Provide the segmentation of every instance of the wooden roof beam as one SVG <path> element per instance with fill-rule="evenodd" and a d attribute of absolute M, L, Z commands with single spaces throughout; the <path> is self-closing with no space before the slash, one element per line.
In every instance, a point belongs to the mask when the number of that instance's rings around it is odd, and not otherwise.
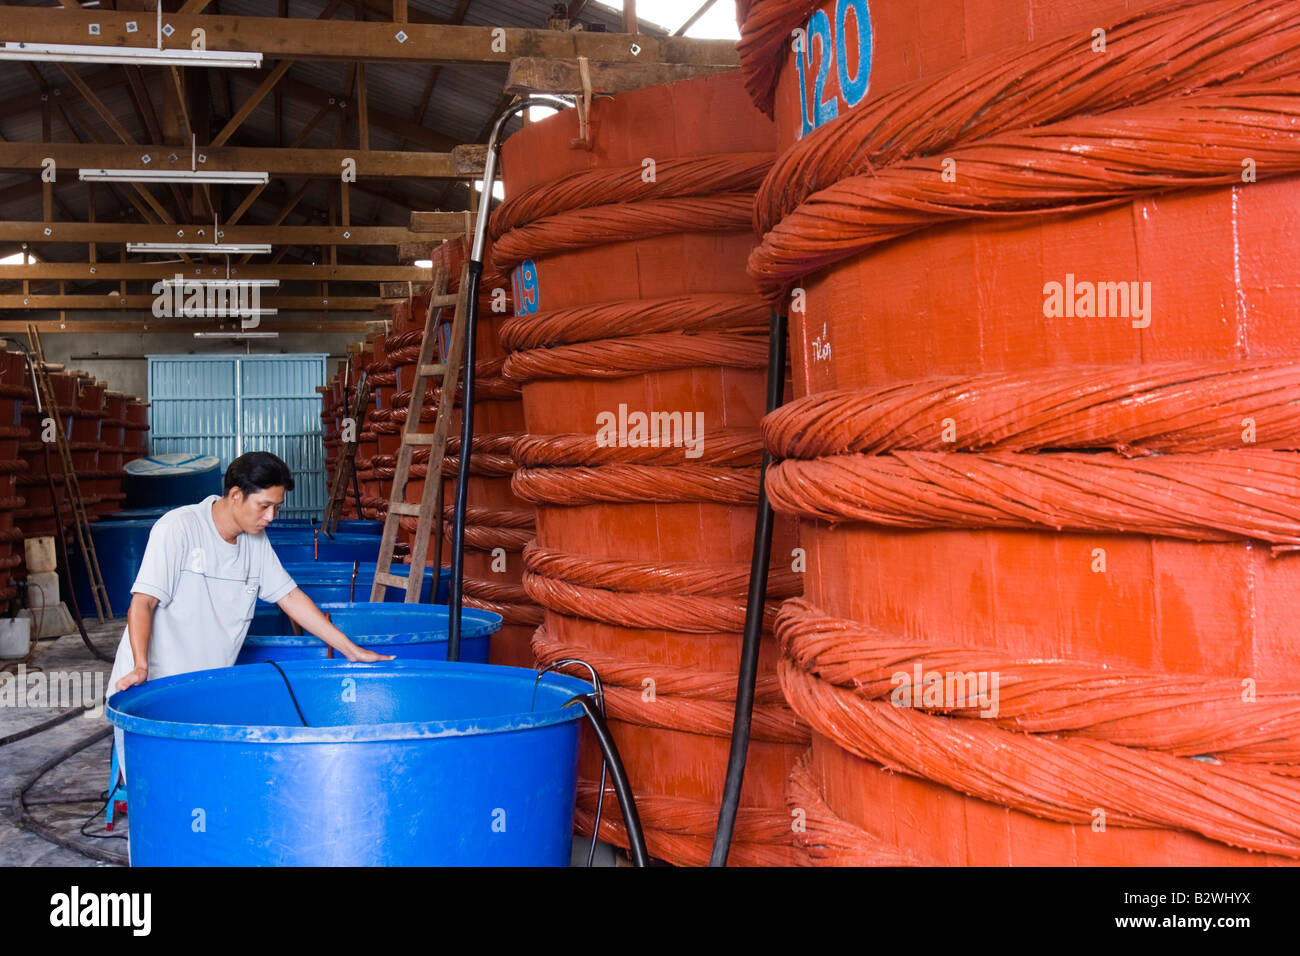
<path fill-rule="evenodd" d="M 378 178 L 471 179 L 482 174 L 481 152 L 466 150 L 441 153 L 417 151 L 364 151 L 356 149 L 259 148 L 223 146 L 199 151 L 207 157 L 200 169 L 218 171 L 231 170 L 266 171 L 275 176 L 322 178 L 339 178 L 345 158 L 355 160 L 357 178 Z M 78 143 L 0 143 L 0 170 L 40 171 L 43 158 L 52 156 L 61 171 L 85 167 L 100 168 L 189 170 L 191 166 L 190 150 L 155 146 L 106 145 Z M 142 160 L 146 154 L 151 158 L 147 164 Z"/>
<path fill-rule="evenodd" d="M 175 263 L 132 262 L 124 263 L 108 262 L 100 263 L 39 261 L 26 264 L 0 264 L 0 281 L 30 280 L 101 281 L 172 279 L 179 272 L 186 278 L 225 278 L 227 273 L 223 264 L 184 267 Z M 284 281 L 376 282 L 387 281 L 427 282 L 433 279 L 433 270 L 406 265 L 387 266 L 369 265 L 271 265 L 251 263 L 232 268 L 231 278 L 275 278 Z"/>
<path fill-rule="evenodd" d="M 641 33 L 633 44 L 625 34 L 500 27 L 407 23 L 396 31 L 392 22 L 358 22 L 170 13 L 163 16 L 174 32 L 162 42 L 166 49 L 188 48 L 192 29 L 205 28 L 211 50 L 260 52 L 277 59 L 313 59 L 380 62 L 454 63 L 471 65 L 505 64 L 519 55 L 571 59 L 581 56 L 608 62 L 655 62 L 737 66 L 739 59 L 732 40 L 699 40 Z M 6 40 L 39 43 L 68 43 L 126 47 L 143 45 L 154 33 L 149 25 L 128 34 L 127 22 L 140 24 L 141 14 L 102 10 L 70 10 L 41 7 L 5 7 Z M 92 22 L 100 25 L 98 37 L 88 33 Z"/>
<path fill-rule="evenodd" d="M 0 241 L 39 243 L 205 243 L 213 242 L 212 223 L 194 225 L 131 223 L 40 222 L 0 220 Z M 463 234 L 463 214 L 447 213 L 450 225 L 442 231 L 415 232 L 406 226 L 312 226 L 306 225 L 221 227 L 224 243 L 269 243 L 275 246 L 291 245 L 350 246 L 393 246 L 405 241 L 418 240 L 424 241 Z"/>

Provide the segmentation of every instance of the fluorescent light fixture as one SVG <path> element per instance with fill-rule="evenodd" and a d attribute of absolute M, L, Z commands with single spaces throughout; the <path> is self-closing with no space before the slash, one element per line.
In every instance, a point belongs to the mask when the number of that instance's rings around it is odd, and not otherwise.
<path fill-rule="evenodd" d="M 428 259 L 422 259 L 414 262 L 413 265 L 418 268 L 432 268 L 432 260 Z"/>
<path fill-rule="evenodd" d="M 187 66 L 246 68 L 259 68 L 262 64 L 263 56 L 261 52 L 216 51 L 184 49 L 158 49 L 143 47 L 126 47 L 17 42 L 5 42 L 0 47 L 0 60 L 138 65 Z"/>
<path fill-rule="evenodd" d="M 279 332 L 194 332 L 194 338 L 279 338 Z"/>
<path fill-rule="evenodd" d="M 232 254 L 265 254 L 271 252 L 271 244 L 265 243 L 127 243 L 127 253 L 159 253 Z"/>
<path fill-rule="evenodd" d="M 270 279 L 215 279 L 194 277 L 196 278 L 172 278 L 161 280 L 165 286 L 176 288 L 195 287 L 210 288 L 243 288 L 279 289 L 280 280 Z"/>
<path fill-rule="evenodd" d="M 178 183 L 232 185 L 263 185 L 269 183 L 269 174 L 264 172 L 152 169 L 111 169 L 83 168 L 78 171 L 81 181 L 133 182 L 144 183 Z"/>

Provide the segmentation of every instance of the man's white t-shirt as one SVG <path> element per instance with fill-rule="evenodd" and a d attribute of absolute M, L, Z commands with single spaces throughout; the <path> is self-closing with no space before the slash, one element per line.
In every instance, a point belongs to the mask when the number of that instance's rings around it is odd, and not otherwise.
<path fill-rule="evenodd" d="M 233 545 L 220 536 L 212 517 L 212 504 L 220 499 L 214 494 L 198 504 L 184 506 L 165 513 L 153 526 L 132 592 L 157 598 L 148 650 L 148 680 L 199 670 L 234 665 L 254 615 L 257 599 L 274 604 L 296 589 L 296 582 L 285 572 L 266 534 L 239 534 Z M 107 689 L 111 697 L 117 681 L 135 668 L 128 630 L 124 629 Z M 116 731 L 119 759 L 123 756 L 121 730 Z"/>

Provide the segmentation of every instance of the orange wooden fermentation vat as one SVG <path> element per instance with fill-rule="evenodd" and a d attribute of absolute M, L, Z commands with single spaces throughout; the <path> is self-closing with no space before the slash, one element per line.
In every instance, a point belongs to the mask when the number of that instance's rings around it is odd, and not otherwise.
<path fill-rule="evenodd" d="M 750 89 L 762 102 L 775 75 L 775 119 L 787 150 L 760 194 L 757 216 L 768 231 L 750 266 L 771 296 L 806 296 L 791 313 L 796 403 L 767 421 L 769 445 L 786 457 L 768 475 L 777 512 L 799 515 L 809 561 L 804 600 L 782 611 L 782 687 L 815 732 L 810 757 L 792 778 L 790 803 L 809 812 L 801 842 L 815 862 L 915 862 L 951 865 L 1280 864 L 1300 858 L 1295 709 L 1300 670 L 1292 611 L 1300 589 L 1297 492 L 1297 234 L 1293 223 L 1300 153 L 1287 112 L 1297 84 L 1286 56 L 1300 27 L 1292 4 L 981 1 L 958 18 L 926 17 L 927 2 L 870 2 L 870 87 L 855 105 L 844 101 L 837 80 L 862 63 L 831 64 L 822 90 L 840 114 L 794 146 L 817 92 L 818 50 L 814 44 L 803 87 L 788 32 L 824 16 L 834 36 L 844 3 L 742 3 Z M 1001 714 L 984 720 L 968 698 L 901 707 L 892 690 L 914 684 L 913 672 L 1001 672 Z M 1124 283 L 1135 300 L 1098 308 L 1100 283 Z"/>
<path fill-rule="evenodd" d="M 707 862 L 725 771 L 753 528 L 766 355 L 767 311 L 743 270 L 751 246 L 752 193 L 771 159 L 772 126 L 749 105 L 736 74 L 634 91 L 592 104 L 590 149 L 584 149 L 576 115 L 570 111 L 527 126 L 504 144 L 503 165 L 507 202 L 493 215 L 493 265 L 512 285 L 515 316 L 499 333 L 510 353 L 505 374 L 522 382 L 527 438 L 516 444 L 515 492 L 536 505 L 537 544 L 525 554 L 525 588 L 547 612 L 533 644 L 540 661 L 577 656 L 594 664 L 606 682 L 612 727 L 636 794 L 651 854 L 678 864 Z M 775 646 L 765 641 L 755 729 L 731 862 L 738 864 L 790 862 L 789 817 L 781 803 L 785 777 L 808 735 L 780 699 L 774 676 Z M 590 833 L 599 763 L 594 747 L 584 753 L 578 827 Z M 606 798 L 602 837 L 626 844 L 612 795 Z M 797 577 L 789 572 L 774 575 L 775 597 L 797 593 Z M 775 553 L 789 556 L 793 543 L 790 526 L 778 528 Z M 657 447 L 638 430 L 658 414 Z M 704 441 L 688 445 L 687 422 Z"/>

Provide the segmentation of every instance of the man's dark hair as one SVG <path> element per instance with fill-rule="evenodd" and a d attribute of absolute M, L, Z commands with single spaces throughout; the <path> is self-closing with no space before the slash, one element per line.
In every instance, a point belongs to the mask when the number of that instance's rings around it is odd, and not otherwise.
<path fill-rule="evenodd" d="M 237 486 L 245 496 L 276 486 L 283 486 L 286 492 L 292 491 L 294 487 L 294 478 L 291 470 L 285 462 L 272 453 L 260 451 L 245 453 L 234 460 L 225 472 L 223 494 L 228 494 L 231 488 Z"/>

